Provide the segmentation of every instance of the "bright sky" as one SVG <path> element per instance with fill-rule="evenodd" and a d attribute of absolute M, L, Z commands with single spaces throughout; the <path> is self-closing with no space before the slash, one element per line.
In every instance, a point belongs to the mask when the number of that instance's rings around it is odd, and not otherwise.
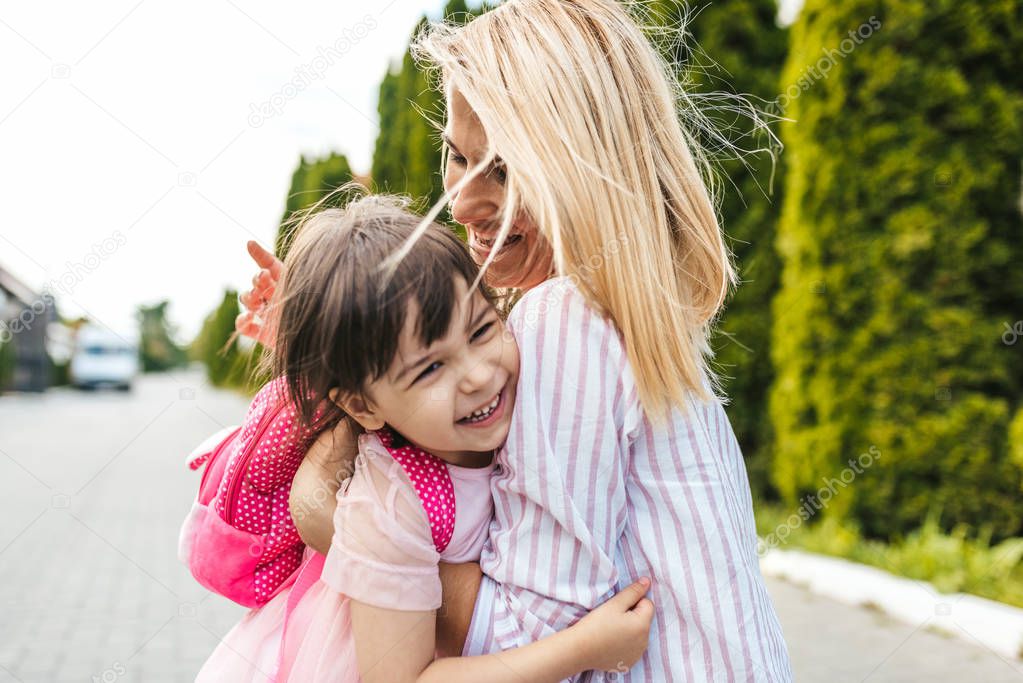
<path fill-rule="evenodd" d="M 60 312 L 67 317 L 85 314 L 122 333 L 131 330 L 136 305 L 171 299 L 170 318 L 181 327 L 181 339 L 191 339 L 226 287 L 244 288 L 253 270 L 243 245 L 250 237 L 271 244 L 299 154 L 345 153 L 357 172 L 368 172 L 376 133 L 376 96 L 389 60 L 399 58 L 420 15 L 439 12 L 443 0 L 384 0 L 380 3 L 302 1 L 293 3 L 229 0 L 167 2 L 128 0 L 102 3 L 17 3 L 0 9 L 0 63 L 4 64 L 0 111 L 0 263 L 35 289 L 54 281 Z"/>
<path fill-rule="evenodd" d="M 0 63 L 5 64 L 0 109 L 0 263 L 36 290 L 50 283 L 64 317 L 85 315 L 122 334 L 131 334 L 136 306 L 171 299 L 170 315 L 183 341 L 191 339 L 226 287 L 245 289 L 254 270 L 243 245 L 249 238 L 271 245 L 299 154 L 316 155 L 336 150 L 346 154 L 357 172 L 368 172 L 376 133 L 376 96 L 388 62 L 399 57 L 417 20 L 424 12 L 436 16 L 444 0 L 385 0 L 375 3 L 304 0 L 293 3 L 229 0 L 162 2 L 152 0 L 87 3 L 65 1 L 56 3 L 20 3 L 0 9 Z M 802 0 L 783 0 L 783 5 L 797 6 Z"/>

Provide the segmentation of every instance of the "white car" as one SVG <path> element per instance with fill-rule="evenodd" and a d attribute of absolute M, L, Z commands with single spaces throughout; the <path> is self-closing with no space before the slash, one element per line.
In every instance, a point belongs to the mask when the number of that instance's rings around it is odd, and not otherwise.
<path fill-rule="evenodd" d="M 139 370 L 139 355 L 137 345 L 106 329 L 87 324 L 78 330 L 70 363 L 70 377 L 72 385 L 82 388 L 95 388 L 101 386 L 110 386 L 129 391 Z"/>

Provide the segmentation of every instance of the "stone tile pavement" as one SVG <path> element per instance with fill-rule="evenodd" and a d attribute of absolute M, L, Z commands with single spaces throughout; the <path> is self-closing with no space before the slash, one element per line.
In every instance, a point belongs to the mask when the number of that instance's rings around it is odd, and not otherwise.
<path fill-rule="evenodd" d="M 198 476 L 183 465 L 186 453 L 211 432 L 241 419 L 247 400 L 233 393 L 209 389 L 198 372 L 143 377 L 132 394 L 54 390 L 42 396 L 0 396 L 0 683 L 84 681 L 156 683 L 191 680 L 203 661 L 244 610 L 202 590 L 176 559 L 177 531 L 198 486 Z M 978 681 L 1023 683 L 1023 664 L 1004 661 L 983 649 L 892 621 L 867 609 L 837 605 L 784 582 L 769 581 L 800 681 Z"/>

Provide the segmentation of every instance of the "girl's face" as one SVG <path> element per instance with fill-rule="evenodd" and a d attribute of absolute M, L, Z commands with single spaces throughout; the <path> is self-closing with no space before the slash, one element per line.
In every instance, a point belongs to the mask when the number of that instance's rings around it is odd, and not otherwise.
<path fill-rule="evenodd" d="M 454 464 L 465 464 L 465 455 L 493 451 L 502 445 L 508 435 L 519 367 L 518 351 L 510 333 L 505 330 L 495 310 L 477 289 L 467 298 L 467 283 L 459 276 L 455 284 L 459 305 L 455 308 L 447 335 L 425 348 L 415 334 L 418 310 L 413 302 L 400 338 L 398 354 L 387 373 L 367 387 L 366 399 L 377 420 L 390 426 L 417 446 Z"/>
<path fill-rule="evenodd" d="M 553 274 L 553 251 L 525 212 L 519 212 L 500 250 L 484 275 L 491 286 L 528 289 L 548 279 Z M 472 255 L 477 264 L 483 264 L 492 248 L 501 224 L 501 210 L 505 198 L 504 171 L 499 158 L 495 160 L 493 167 L 477 176 L 460 190 L 451 200 L 451 212 L 454 219 L 466 227 Z M 447 162 L 444 171 L 444 186 L 449 192 L 462 178 L 466 172 L 486 156 L 487 138 L 481 123 L 465 99 L 456 89 L 452 89 L 447 103 L 448 119 L 443 138 L 448 149 Z"/>

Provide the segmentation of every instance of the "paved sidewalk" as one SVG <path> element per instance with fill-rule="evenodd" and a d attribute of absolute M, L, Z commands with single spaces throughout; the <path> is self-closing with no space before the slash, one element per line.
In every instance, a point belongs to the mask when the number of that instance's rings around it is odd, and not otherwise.
<path fill-rule="evenodd" d="M 244 610 L 203 591 L 176 558 L 177 531 L 195 493 L 199 478 L 183 464 L 188 451 L 217 427 L 239 421 L 247 402 L 238 395 L 203 388 L 200 373 L 145 377 L 131 394 L 56 390 L 42 396 L 2 396 L 0 404 L 0 584 L 0 681 L 50 682 L 69 681 L 190 681 L 217 641 Z"/>
<path fill-rule="evenodd" d="M 907 683 L 911 682 L 988 683 L 1023 683 L 1023 660 L 1005 660 L 991 651 L 963 640 L 928 630 L 926 624 L 916 626 L 897 621 L 874 609 L 845 605 L 817 596 L 798 586 L 776 579 L 768 579 L 767 585 L 775 604 L 788 644 L 796 681 L 811 683 Z"/>
<path fill-rule="evenodd" d="M 0 396 L 0 623 L 0 682 L 133 681 L 148 683 L 191 680 L 205 658 L 244 610 L 202 590 L 176 559 L 177 531 L 198 486 L 198 475 L 183 465 L 186 453 L 211 432 L 241 419 L 247 401 L 238 395 L 206 388 L 199 373 L 143 377 L 133 394 L 55 390 L 43 396 Z M 788 584 L 772 581 L 768 584 L 777 604 L 799 681 L 821 682 L 974 681 L 1023 683 L 1023 664 L 1005 661 L 980 648 L 897 623 L 869 610 L 835 604 Z"/>

